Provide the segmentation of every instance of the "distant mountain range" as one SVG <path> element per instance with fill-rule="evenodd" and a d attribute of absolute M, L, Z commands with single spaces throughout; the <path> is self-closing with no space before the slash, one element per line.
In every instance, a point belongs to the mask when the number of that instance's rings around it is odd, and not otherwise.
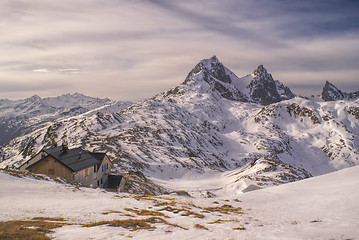
<path fill-rule="evenodd" d="M 90 112 L 69 110 L 72 105 L 66 105 L 64 96 L 36 105 L 41 107 L 35 108 L 41 123 L 37 123 L 33 115 L 28 118 L 35 122 L 15 137 L 8 137 L 7 144 L 1 148 L 2 160 L 0 167 L 10 166 L 14 167 L 18 166 L 43 147 L 48 147 L 67 141 L 70 147 L 81 147 L 93 151 L 106 151 L 116 164 L 118 172 L 140 171 L 152 179 L 182 178 L 188 174 L 199 174 L 215 171 L 230 182 L 223 188 L 229 191 L 241 191 L 252 185 L 261 187 L 280 184 L 330 172 L 359 164 L 359 103 L 356 93 L 345 94 L 329 83 L 325 84 L 322 95 L 323 101 L 316 101 L 299 97 L 280 82 L 273 79 L 272 75 L 261 65 L 252 74 L 239 78 L 214 56 L 200 61 L 190 72 L 183 83 L 151 98 L 131 105 L 118 103 L 120 109 L 113 108 L 113 103 L 107 99 L 97 100 L 98 105 L 92 102 Z M 10 122 L 10 115 L 1 110 L 0 116 L 7 116 Z M 0 100 L 0 106 L 5 106 L 7 100 Z M 105 106 L 101 111 L 94 107 Z M 90 108 L 85 106 L 75 106 L 75 108 Z M 68 110 L 55 111 L 59 107 Z M 4 129 L 12 124 L 4 123 Z M 46 115 L 50 120 L 42 120 Z"/>
<path fill-rule="evenodd" d="M 131 102 L 124 102 L 120 101 L 116 102 L 109 99 L 104 99 L 89 97 L 78 93 L 73 94 L 67 94 L 55 97 L 42 98 L 36 95 L 26 99 L 13 101 L 12 100 L 4 99 L 0 100 L 0 146 L 7 143 L 12 139 L 31 132 L 46 125 L 55 120 L 76 116 L 87 113 L 87 115 L 96 113 L 96 111 L 91 113 L 90 111 L 95 109 L 107 107 L 114 111 L 118 111 L 132 104 Z M 104 112 L 106 109 L 102 109 Z"/>

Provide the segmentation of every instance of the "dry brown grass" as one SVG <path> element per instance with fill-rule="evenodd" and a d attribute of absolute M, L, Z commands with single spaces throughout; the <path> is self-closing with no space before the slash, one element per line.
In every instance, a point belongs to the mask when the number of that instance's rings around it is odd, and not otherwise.
<path fill-rule="evenodd" d="M 38 180 L 44 180 L 48 181 L 53 180 L 56 182 L 61 183 L 65 183 L 70 184 L 72 183 L 68 181 L 59 177 L 50 176 L 42 174 L 36 174 L 26 171 L 22 171 L 7 169 L 5 169 L 1 171 L 3 171 L 7 174 L 17 177 L 22 178 L 27 177 L 31 177 Z"/>
<path fill-rule="evenodd" d="M 173 200 L 169 201 L 165 201 L 155 200 L 154 202 L 154 206 L 175 206 L 178 204 Z"/>
<path fill-rule="evenodd" d="M 208 230 L 208 228 L 200 224 L 195 224 L 194 227 L 198 229 L 201 229 Z"/>
<path fill-rule="evenodd" d="M 217 220 L 210 222 L 208 222 L 208 224 L 212 224 L 226 222 L 239 222 L 239 220 L 237 219 L 229 219 L 225 220 L 221 219 L 217 219 Z"/>
<path fill-rule="evenodd" d="M 226 204 L 221 206 L 215 207 L 209 207 L 203 208 L 203 210 L 202 212 L 208 213 L 215 212 L 219 212 L 223 214 L 228 214 L 232 213 L 237 214 L 243 214 L 242 209 L 239 207 L 234 207 L 231 205 Z"/>
<path fill-rule="evenodd" d="M 246 228 L 244 227 L 235 227 L 237 228 L 233 228 L 233 230 L 246 230 Z"/>
<path fill-rule="evenodd" d="M 173 198 L 157 197 L 157 198 L 153 196 L 143 195 L 137 195 L 132 198 L 134 198 L 139 201 L 142 200 L 148 200 L 153 202 L 154 204 L 154 206 L 176 206 L 177 203 L 176 202 Z"/>
<path fill-rule="evenodd" d="M 115 210 L 109 210 L 111 211 L 102 212 L 103 215 L 107 215 L 113 213 L 121 214 L 124 212 Z"/>
<path fill-rule="evenodd" d="M 35 217 L 33 218 L 32 219 L 32 220 L 45 221 L 53 221 L 62 222 L 66 222 L 67 220 L 61 217 Z"/>
<path fill-rule="evenodd" d="M 170 223 L 162 218 L 158 217 L 149 217 L 151 218 L 139 219 L 130 219 L 120 220 L 104 221 L 96 222 L 88 224 L 84 224 L 83 227 L 92 227 L 96 226 L 105 225 L 116 227 L 121 227 L 135 231 L 141 229 L 146 229 L 151 230 L 156 228 L 155 226 L 150 224 L 159 223 L 163 223 L 174 227 L 178 227 L 185 230 L 189 230 L 177 224 Z"/>
<path fill-rule="evenodd" d="M 217 220 L 210 222 L 207 223 L 210 224 L 221 223 L 226 220 L 218 219 Z"/>
<path fill-rule="evenodd" d="M 96 226 L 105 225 L 116 227 L 121 227 L 129 229 L 133 231 L 140 229 L 153 229 L 156 227 L 149 224 L 154 221 L 147 219 L 127 219 L 123 220 L 119 220 L 105 221 L 96 222 L 88 224 L 84 224 L 83 227 L 92 227 Z"/>
<path fill-rule="evenodd" d="M 141 209 L 141 210 L 130 208 L 125 208 L 126 211 L 128 211 L 138 214 L 136 215 L 145 216 L 163 216 L 168 217 L 166 216 L 162 212 L 151 210 Z"/>
<path fill-rule="evenodd" d="M 204 218 L 204 215 L 193 211 L 185 208 L 176 208 L 171 206 L 167 206 L 158 210 L 159 211 L 167 211 L 172 212 L 176 214 L 182 212 L 181 216 L 191 216 L 191 215 L 195 217 L 196 218 Z"/>
<path fill-rule="evenodd" d="M 317 219 L 316 219 L 309 222 L 314 223 L 323 222 L 321 220 Z"/>
<path fill-rule="evenodd" d="M 45 234 L 52 233 L 54 228 L 62 227 L 64 225 L 69 225 L 69 223 L 59 222 L 65 220 L 62 218 L 46 218 L 38 217 L 33 220 L 24 220 L 0 222 L 0 239 L 5 239 L 9 240 L 14 239 L 27 239 L 36 240 L 51 239 Z"/>
<path fill-rule="evenodd" d="M 17 177 L 22 178 L 27 176 L 31 176 L 37 179 L 43 179 L 47 178 L 43 175 L 36 175 L 27 171 L 20 171 L 7 169 L 5 170 L 1 170 L 3 171 L 7 174 Z"/>

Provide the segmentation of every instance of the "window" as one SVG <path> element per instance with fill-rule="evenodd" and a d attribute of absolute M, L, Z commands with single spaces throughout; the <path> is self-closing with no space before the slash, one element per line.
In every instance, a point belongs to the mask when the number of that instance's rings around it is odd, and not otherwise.
<path fill-rule="evenodd" d="M 96 165 L 94 165 L 94 173 L 96 173 Z"/>
<path fill-rule="evenodd" d="M 97 182 L 97 186 L 101 185 L 99 183 L 99 179 Z"/>
<path fill-rule="evenodd" d="M 104 166 L 102 166 L 102 173 L 104 170 Z"/>
<path fill-rule="evenodd" d="M 102 185 L 103 181 L 101 177 L 101 181 L 100 181 Z"/>

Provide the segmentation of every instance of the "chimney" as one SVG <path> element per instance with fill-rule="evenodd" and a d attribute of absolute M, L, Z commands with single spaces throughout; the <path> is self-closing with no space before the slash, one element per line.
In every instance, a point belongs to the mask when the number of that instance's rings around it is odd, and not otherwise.
<path fill-rule="evenodd" d="M 62 146 L 62 152 L 65 154 L 69 153 L 68 152 L 68 148 L 67 143 L 63 143 Z"/>
<path fill-rule="evenodd" d="M 79 159 L 81 159 L 81 152 L 79 152 Z"/>

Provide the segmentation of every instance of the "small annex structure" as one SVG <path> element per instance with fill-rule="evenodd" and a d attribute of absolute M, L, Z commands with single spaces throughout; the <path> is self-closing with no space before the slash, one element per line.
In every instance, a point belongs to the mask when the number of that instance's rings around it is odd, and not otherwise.
<path fill-rule="evenodd" d="M 78 148 L 69 149 L 65 143 L 61 146 L 42 150 L 29 160 L 19 167 L 19 171 L 28 171 L 37 174 L 47 174 L 45 175 L 60 177 L 72 182 L 81 184 L 88 187 L 93 187 L 108 188 L 108 180 L 113 164 L 105 153 L 94 153 Z"/>

